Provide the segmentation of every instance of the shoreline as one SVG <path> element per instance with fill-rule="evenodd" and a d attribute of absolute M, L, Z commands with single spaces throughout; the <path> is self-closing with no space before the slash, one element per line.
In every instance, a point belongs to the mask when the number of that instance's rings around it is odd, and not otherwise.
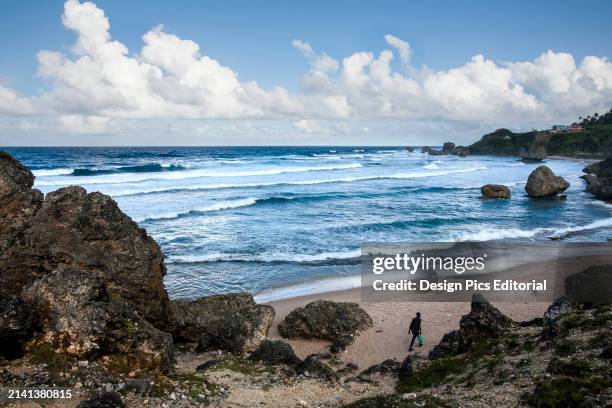
<path fill-rule="evenodd" d="M 269 339 L 281 339 L 289 342 L 299 357 L 304 358 L 311 354 L 329 350 L 330 342 L 321 340 L 286 339 L 281 336 L 278 330 L 278 325 L 288 313 L 311 302 L 319 299 L 340 302 L 356 302 L 370 315 L 374 323 L 372 327 L 358 334 L 355 340 L 340 356 L 344 363 L 354 363 L 363 369 L 387 359 L 403 360 L 409 352 L 408 326 L 417 311 L 422 312 L 423 330 L 426 340 L 423 347 L 415 347 L 415 353 L 422 357 L 427 357 L 428 352 L 439 343 L 443 335 L 458 328 L 461 316 L 468 313 L 470 309 L 470 301 L 421 301 L 417 298 L 412 301 L 387 300 L 379 301 L 363 301 L 361 287 L 316 294 L 311 294 L 278 300 L 264 303 L 273 307 L 276 313 L 268 335 Z M 611 262 L 610 255 L 600 253 L 583 256 L 563 257 L 547 261 L 522 264 L 490 275 L 505 279 L 548 278 L 564 279 L 567 275 L 581 271 L 588 266 Z M 525 321 L 542 316 L 554 299 L 531 298 L 516 296 L 511 303 L 503 298 L 497 299 L 485 294 L 486 298 L 503 313 L 517 321 Z"/>

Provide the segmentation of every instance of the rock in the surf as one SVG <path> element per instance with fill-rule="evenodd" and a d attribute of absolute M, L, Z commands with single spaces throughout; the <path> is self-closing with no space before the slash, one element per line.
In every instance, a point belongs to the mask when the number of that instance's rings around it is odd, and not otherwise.
<path fill-rule="evenodd" d="M 372 326 L 372 320 L 366 311 L 356 303 L 317 300 L 294 310 L 285 317 L 278 327 L 280 334 L 287 338 L 323 339 L 335 342 L 342 339 L 344 348 L 346 339 L 351 339 L 360 331 Z"/>
<path fill-rule="evenodd" d="M 592 164 L 584 168 L 583 172 L 588 173 L 581 177 L 587 182 L 586 191 L 590 193 L 599 199 L 606 200 L 612 200 L 612 158 L 608 158 L 608 159 Z"/>
<path fill-rule="evenodd" d="M 176 327 L 173 333 L 177 341 L 198 342 L 200 350 L 220 349 L 237 353 L 249 353 L 255 351 L 266 337 L 275 315 L 274 310 L 271 306 L 257 304 L 250 293 L 237 293 L 202 297 L 193 301 L 176 301 L 177 312 L 175 317 Z"/>
<path fill-rule="evenodd" d="M 509 188 L 503 185 L 495 184 L 488 184 L 481 187 L 481 191 L 482 195 L 481 198 L 489 199 L 499 199 L 497 198 L 507 199 L 511 198 L 511 192 Z"/>
<path fill-rule="evenodd" d="M 528 195 L 533 198 L 551 198 L 566 190 L 570 185 L 566 180 L 559 176 L 556 176 L 551 169 L 543 165 L 536 168 L 529 176 L 525 189 Z"/>

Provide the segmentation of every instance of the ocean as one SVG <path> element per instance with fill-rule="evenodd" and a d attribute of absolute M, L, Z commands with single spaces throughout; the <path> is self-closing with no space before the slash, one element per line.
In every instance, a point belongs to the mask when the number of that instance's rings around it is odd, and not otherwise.
<path fill-rule="evenodd" d="M 525 197 L 524 188 L 528 175 L 539 164 L 526 164 L 509 157 L 485 157 L 432 156 L 398 147 L 76 147 L 72 148 L 3 148 L 32 169 L 36 177 L 35 186 L 46 193 L 67 185 L 81 185 L 89 191 L 100 191 L 113 197 L 121 208 L 159 243 L 165 255 L 168 272 L 164 282 L 171 297 L 182 298 L 247 290 L 253 292 L 260 302 L 310 293 L 359 286 L 360 246 L 365 242 L 489 241 L 498 239 L 522 241 L 547 240 L 552 237 L 575 241 L 604 241 L 611 237 L 612 205 L 595 200 L 583 191 L 585 183 L 579 178 L 586 163 L 548 159 L 546 165 L 571 183 L 567 200 L 533 200 Z M 512 189 L 512 200 L 480 200 L 480 187 L 487 183 L 505 184 Z"/>

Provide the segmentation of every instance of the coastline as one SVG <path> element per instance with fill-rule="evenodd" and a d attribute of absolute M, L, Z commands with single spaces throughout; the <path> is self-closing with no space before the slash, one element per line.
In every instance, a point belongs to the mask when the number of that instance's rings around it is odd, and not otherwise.
<path fill-rule="evenodd" d="M 423 347 L 415 347 L 415 353 L 422 357 L 427 357 L 428 352 L 441 341 L 444 334 L 459 328 L 460 317 L 470 311 L 470 302 L 393 301 L 363 302 L 361 288 L 298 296 L 265 303 L 275 308 L 276 314 L 268 335 L 270 339 L 282 339 L 290 343 L 299 357 L 303 358 L 311 354 L 329 350 L 330 342 L 318 340 L 290 339 L 283 339 L 278 332 L 278 324 L 293 310 L 319 299 L 340 302 L 356 302 L 368 313 L 374 322 L 372 327 L 360 333 L 355 340 L 340 356 L 345 363 L 354 363 L 363 368 L 379 363 L 387 359 L 403 360 L 408 353 L 409 343 L 408 326 L 417 311 L 422 312 L 423 330 L 426 340 Z M 525 264 L 494 274 L 507 279 L 523 279 L 527 276 L 541 278 L 552 271 L 560 278 L 572 273 L 578 272 L 590 265 L 610 263 L 610 255 L 597 254 L 581 257 L 571 257 L 542 262 Z M 513 302 L 492 300 L 491 304 L 516 321 L 526 321 L 542 316 L 553 300 L 532 301 L 516 298 Z"/>

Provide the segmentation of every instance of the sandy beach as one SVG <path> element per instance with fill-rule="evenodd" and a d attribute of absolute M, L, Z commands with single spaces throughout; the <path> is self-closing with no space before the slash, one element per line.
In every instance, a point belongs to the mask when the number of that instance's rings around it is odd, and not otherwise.
<path fill-rule="evenodd" d="M 426 340 L 423 347 L 415 347 L 415 352 L 425 357 L 432 348 L 439 343 L 444 334 L 459 328 L 460 317 L 470 311 L 470 302 L 418 302 L 386 301 L 369 302 L 363 301 L 361 288 L 310 295 L 269 302 L 276 310 L 276 315 L 268 337 L 275 339 L 281 339 L 277 326 L 294 308 L 303 306 L 315 300 L 320 299 L 342 302 L 356 302 L 368 312 L 374 323 L 372 328 L 360 333 L 354 342 L 342 355 L 342 360 L 347 363 L 355 363 L 364 368 L 387 359 L 403 360 L 408 354 L 410 338 L 408 334 L 408 326 L 417 311 L 422 313 L 422 330 Z M 594 255 L 562 258 L 549 262 L 532 263 L 504 271 L 499 276 L 524 280 L 528 277 L 541 278 L 554 272 L 559 280 L 568 274 L 580 271 L 590 265 L 610 263 L 610 254 L 592 254 Z M 551 301 L 535 301 L 526 299 L 509 302 L 492 301 L 492 304 L 502 312 L 516 321 L 529 320 L 543 315 Z M 303 358 L 310 354 L 328 350 L 329 343 L 325 341 L 299 340 L 289 340 L 299 357 Z"/>
<path fill-rule="evenodd" d="M 470 302 L 450 302 L 446 303 L 430 302 L 361 302 L 359 289 L 300 297 L 269 303 L 276 309 L 276 317 L 269 334 L 270 338 L 281 339 L 277 326 L 291 310 L 318 299 L 338 301 L 357 302 L 369 313 L 374 323 L 373 327 L 361 333 L 354 342 L 345 352 L 341 359 L 347 363 L 355 363 L 364 368 L 390 358 L 402 360 L 407 356 L 410 340 L 407 332 L 411 320 L 419 310 L 422 315 L 422 331 L 426 338 L 425 345 L 420 348 L 415 346 L 415 352 L 425 357 L 431 348 L 438 344 L 444 334 L 458 328 L 460 317 L 470 311 Z M 548 302 L 526 303 L 492 303 L 501 311 L 515 320 L 528 320 L 542 315 L 548 306 Z M 324 341 L 289 340 L 299 357 L 303 358 L 310 354 L 326 350 L 329 343 Z"/>

